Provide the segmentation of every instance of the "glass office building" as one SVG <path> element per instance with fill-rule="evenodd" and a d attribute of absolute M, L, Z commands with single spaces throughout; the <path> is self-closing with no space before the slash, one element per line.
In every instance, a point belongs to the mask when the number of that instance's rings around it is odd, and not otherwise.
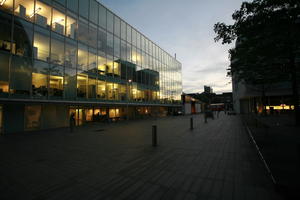
<path fill-rule="evenodd" d="M 0 123 L 1 132 L 14 132 L 67 126 L 70 113 L 75 112 L 77 126 L 89 121 L 112 120 L 126 118 L 134 118 L 149 115 L 163 115 L 179 107 L 182 93 L 181 68 L 181 63 L 167 53 L 141 33 L 95 0 L 0 0 Z"/>

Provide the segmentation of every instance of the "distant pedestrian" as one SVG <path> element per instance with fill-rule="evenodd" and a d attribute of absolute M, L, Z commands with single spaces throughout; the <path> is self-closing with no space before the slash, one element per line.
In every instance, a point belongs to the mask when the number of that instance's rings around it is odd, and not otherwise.
<path fill-rule="evenodd" d="M 70 116 L 69 122 L 70 128 L 70 132 L 73 132 L 74 131 L 75 121 L 75 114 L 73 111 Z"/>

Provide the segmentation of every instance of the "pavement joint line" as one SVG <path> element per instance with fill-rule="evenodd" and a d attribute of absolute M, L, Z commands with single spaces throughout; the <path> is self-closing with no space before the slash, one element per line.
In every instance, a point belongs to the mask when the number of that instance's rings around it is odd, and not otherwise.
<path fill-rule="evenodd" d="M 270 170 L 269 166 L 263 156 L 255 140 L 251 131 L 245 121 L 243 119 L 243 123 L 251 140 L 255 147 L 260 158 L 264 165 L 264 166 L 274 185 L 277 186 L 277 182 L 274 177 L 271 170 Z"/>

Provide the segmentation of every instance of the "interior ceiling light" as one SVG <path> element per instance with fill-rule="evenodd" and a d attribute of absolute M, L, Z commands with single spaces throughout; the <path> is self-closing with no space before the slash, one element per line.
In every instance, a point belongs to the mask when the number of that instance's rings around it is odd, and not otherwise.
<path fill-rule="evenodd" d="M 2 6 L 6 1 L 7 0 L 2 0 L 0 4 Z"/>
<path fill-rule="evenodd" d="M 42 10 L 42 8 L 40 7 L 36 9 L 30 16 L 30 18 L 31 18 L 36 14 Z"/>

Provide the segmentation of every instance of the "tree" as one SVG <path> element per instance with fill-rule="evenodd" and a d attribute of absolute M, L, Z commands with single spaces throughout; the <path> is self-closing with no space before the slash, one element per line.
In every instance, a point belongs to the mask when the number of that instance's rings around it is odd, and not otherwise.
<path fill-rule="evenodd" d="M 243 81 L 248 84 L 262 86 L 264 94 L 266 86 L 282 81 L 290 81 L 293 93 L 293 101 L 295 112 L 296 125 L 300 123 L 299 101 L 298 88 L 297 78 L 298 80 L 299 63 L 296 62 L 300 55 L 300 1 L 292 0 L 254 0 L 251 2 L 243 2 L 240 9 L 234 12 L 232 16 L 234 23 L 233 25 L 228 25 L 219 22 L 214 25 L 214 30 L 217 35 L 215 41 L 221 40 L 223 44 L 228 44 L 236 41 L 235 47 L 229 51 L 231 62 L 229 69 L 234 77 L 239 81 Z"/>

